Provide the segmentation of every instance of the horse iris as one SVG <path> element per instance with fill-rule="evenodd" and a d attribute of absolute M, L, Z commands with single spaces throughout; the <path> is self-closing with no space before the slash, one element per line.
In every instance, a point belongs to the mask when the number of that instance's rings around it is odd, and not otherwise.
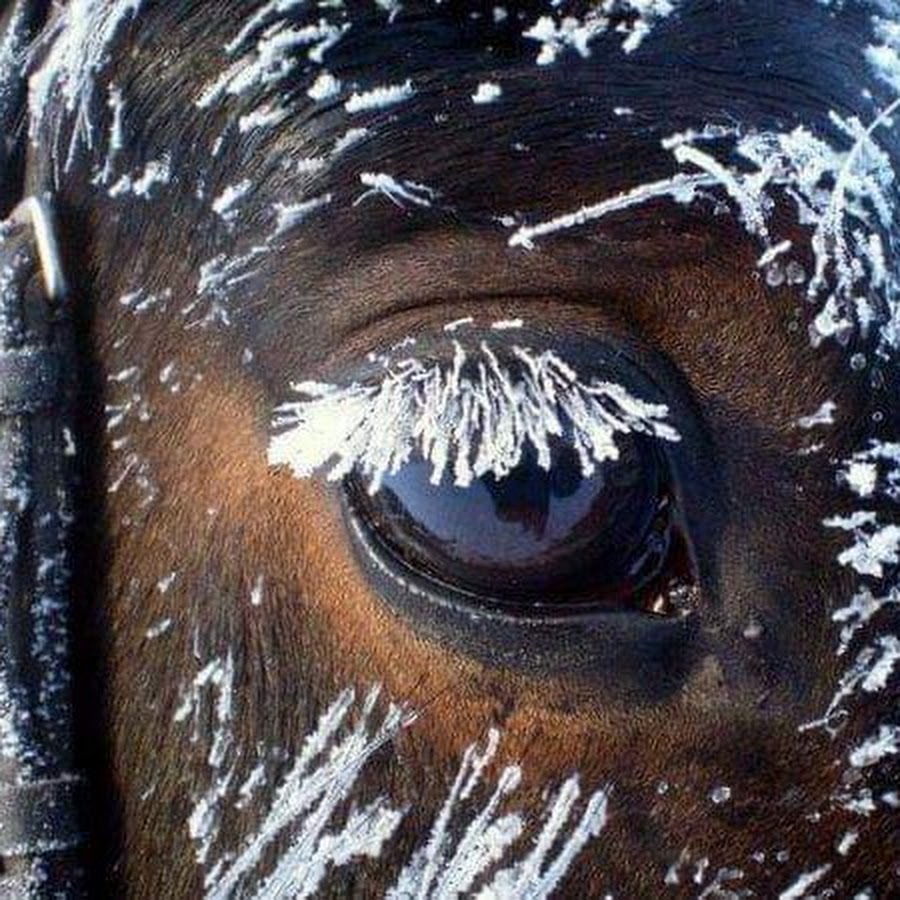
<path fill-rule="evenodd" d="M 552 442 L 550 468 L 539 467 L 534 449 L 527 446 L 518 465 L 503 478 L 489 473 L 462 488 L 445 477 L 439 485 L 430 483 L 431 467 L 421 459 L 410 460 L 396 473 L 386 477 L 380 489 L 370 497 L 363 478 L 355 473 L 346 482 L 351 506 L 377 545 L 398 566 L 436 584 L 470 596 L 475 601 L 509 610 L 567 612 L 572 608 L 633 609 L 638 594 L 661 572 L 669 551 L 671 510 L 667 467 L 653 437 L 625 434 L 618 438 L 619 459 L 602 462 L 590 475 L 584 475 L 576 451 L 562 438 Z"/>

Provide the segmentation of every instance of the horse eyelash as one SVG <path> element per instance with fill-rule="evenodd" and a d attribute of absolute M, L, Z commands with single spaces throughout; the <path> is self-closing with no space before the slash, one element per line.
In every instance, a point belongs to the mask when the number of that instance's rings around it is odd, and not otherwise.
<path fill-rule="evenodd" d="M 432 466 L 431 481 L 437 485 L 449 469 L 456 486 L 463 487 L 489 473 L 500 479 L 509 474 L 520 462 L 528 445 L 536 451 L 538 466 L 551 468 L 550 438 L 566 435 L 578 455 L 583 476 L 591 476 L 598 463 L 618 458 L 617 434 L 636 432 L 675 442 L 681 437 L 668 421 L 669 407 L 638 398 L 621 384 L 594 378 L 584 379 L 554 351 L 539 352 L 520 346 L 513 347 L 514 367 L 501 360 L 485 340 L 468 352 L 459 340 L 452 338 L 453 362 L 427 363 L 409 356 L 399 360 L 380 358 L 384 370 L 375 382 L 339 385 L 308 381 L 292 385 L 299 398 L 276 407 L 268 456 L 270 465 L 288 465 L 296 477 L 307 477 L 331 465 L 326 477 L 336 481 L 356 467 L 369 479 L 369 492 L 376 493 L 386 475 L 395 473 L 416 453 Z"/>

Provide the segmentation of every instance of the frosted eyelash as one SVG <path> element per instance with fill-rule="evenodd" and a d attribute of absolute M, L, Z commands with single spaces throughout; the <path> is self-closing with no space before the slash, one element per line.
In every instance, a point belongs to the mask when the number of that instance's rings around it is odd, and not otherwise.
<path fill-rule="evenodd" d="M 297 477 L 307 477 L 331 464 L 327 478 L 336 481 L 356 467 L 369 479 L 369 490 L 376 493 L 386 475 L 396 473 L 416 452 L 432 466 L 431 482 L 438 485 L 449 468 L 454 484 L 462 487 L 489 473 L 501 479 L 518 465 L 526 448 L 532 446 L 542 469 L 551 465 L 550 438 L 563 435 L 566 425 L 585 476 L 591 475 L 599 462 L 618 459 L 617 434 L 636 432 L 678 442 L 679 434 L 667 421 L 668 407 L 637 398 L 620 384 L 593 378 L 585 380 L 555 353 L 515 347 L 513 351 L 517 364 L 513 372 L 483 341 L 471 357 L 455 339 L 452 364 L 424 363 L 416 359 L 383 360 L 384 372 L 376 383 L 341 385 L 308 382 L 292 385 L 301 398 L 277 407 L 273 424 L 278 433 L 270 440 L 268 456 L 271 465 L 287 464 Z"/>

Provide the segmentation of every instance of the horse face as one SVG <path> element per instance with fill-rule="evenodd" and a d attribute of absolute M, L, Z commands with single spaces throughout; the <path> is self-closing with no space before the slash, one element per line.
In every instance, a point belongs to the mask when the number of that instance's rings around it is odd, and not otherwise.
<path fill-rule="evenodd" d="M 81 285 L 87 367 L 84 436 L 91 460 L 79 584 L 90 604 L 80 650 L 97 683 L 82 699 L 84 747 L 110 813 L 100 867 L 133 896 L 343 895 L 630 896 L 880 896 L 896 887 L 895 699 L 897 422 L 894 317 L 896 313 L 896 24 L 889 9 L 807 3 L 729 5 L 696 3 L 458 6 L 199 2 L 165 8 L 132 2 L 72 3 L 53 24 L 31 85 L 32 170 L 57 193 L 69 266 Z"/>

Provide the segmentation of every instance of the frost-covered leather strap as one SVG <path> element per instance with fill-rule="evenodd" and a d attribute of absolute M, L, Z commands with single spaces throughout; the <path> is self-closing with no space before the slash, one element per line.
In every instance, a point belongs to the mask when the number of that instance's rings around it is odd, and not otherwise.
<path fill-rule="evenodd" d="M 0 897 L 79 896 L 80 875 L 73 850 L 83 840 L 77 812 L 83 781 L 74 771 L 69 632 L 70 599 L 68 537 L 74 447 L 68 420 L 74 407 L 74 346 L 61 274 L 47 203 L 30 198 L 0 228 L 0 854 L 4 876 L 0 880 Z"/>

